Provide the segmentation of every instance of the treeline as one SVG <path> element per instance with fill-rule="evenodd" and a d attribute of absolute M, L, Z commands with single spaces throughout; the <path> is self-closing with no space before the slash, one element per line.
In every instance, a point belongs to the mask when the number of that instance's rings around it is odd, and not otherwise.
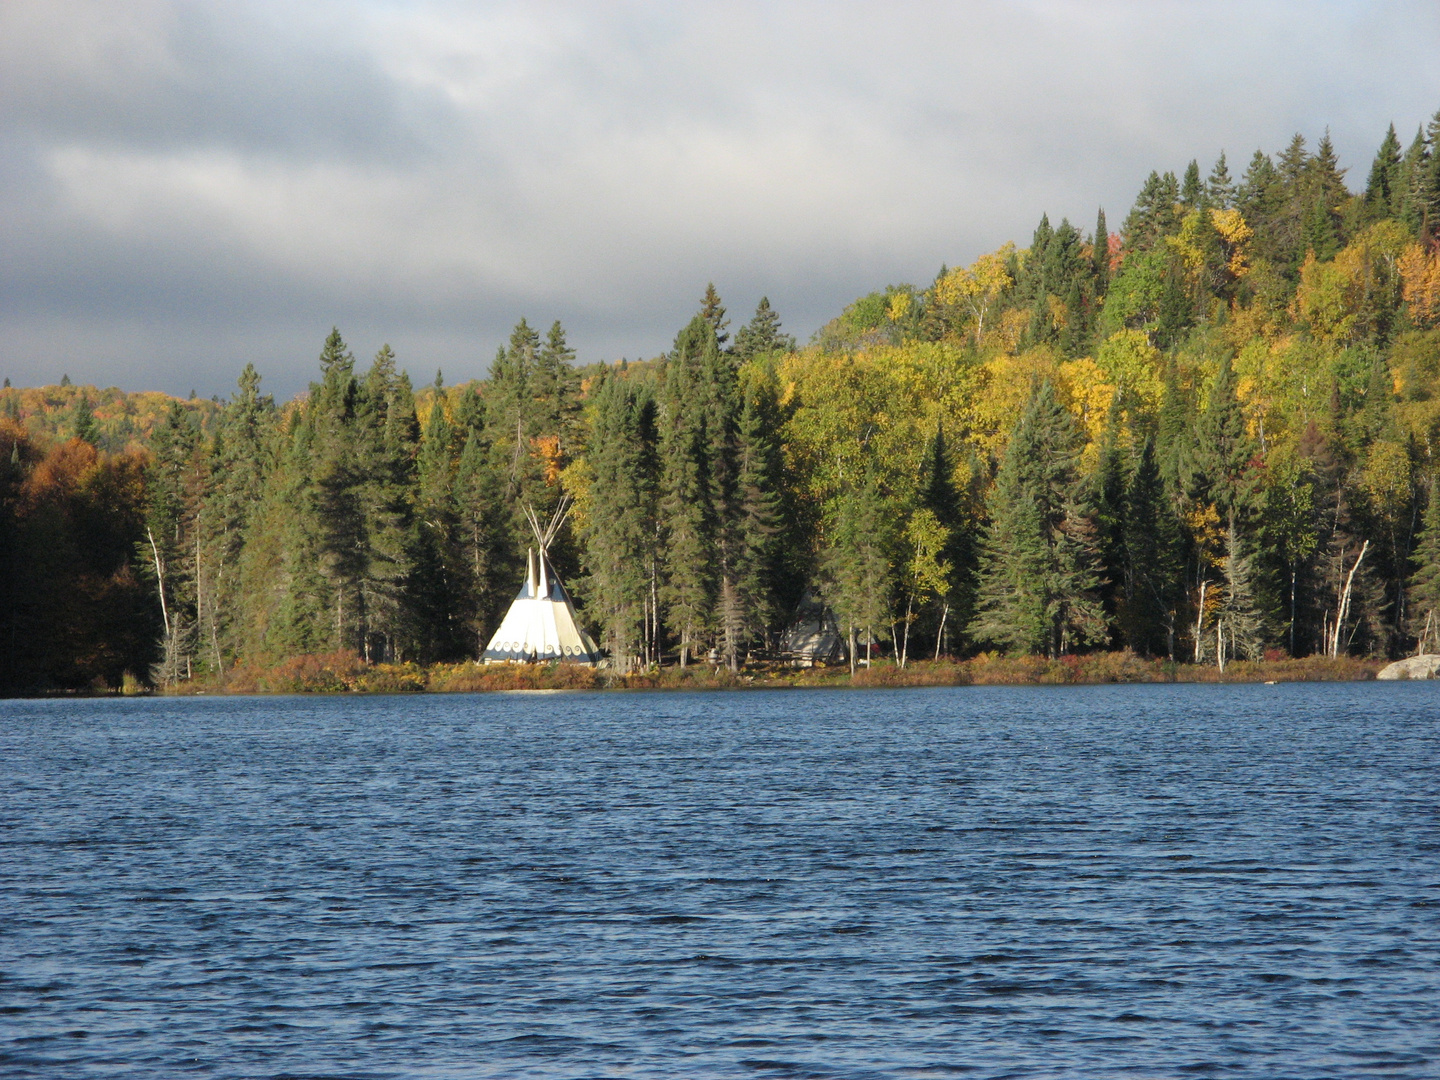
<path fill-rule="evenodd" d="M 8 689 L 117 680 L 124 669 L 162 681 L 222 677 L 236 665 L 350 648 L 367 660 L 455 660 L 478 655 L 520 583 L 529 536 L 523 507 L 545 514 L 568 492 L 577 510 L 553 557 L 617 667 L 709 659 L 735 666 L 774 652 L 806 590 L 834 611 L 855 657 L 878 644 L 897 658 L 988 650 L 1049 654 L 1116 649 L 1205 663 L 1272 654 L 1387 655 L 1440 647 L 1440 477 L 1434 457 L 1440 409 L 1440 114 L 1406 147 L 1388 130 L 1360 193 L 1350 192 L 1327 135 L 1312 152 L 1299 135 L 1275 158 L 1258 151 L 1237 179 L 1222 154 L 1210 169 L 1150 175 L 1117 233 L 1100 213 L 1091 233 L 1043 216 L 1027 249 L 1007 245 L 922 287 L 898 284 L 860 299 L 798 349 L 766 300 L 735 334 L 713 286 L 666 355 L 642 362 L 577 367 L 558 322 L 543 337 L 522 320 L 482 382 L 414 389 L 387 346 L 362 370 L 336 331 L 325 343 L 310 393 L 280 408 L 262 393 L 253 367 L 203 430 L 195 407 L 174 401 L 143 452 L 97 452 L 93 429 L 63 444 L 25 433 L 24 416 L 9 412 L 2 531 L 11 649 L 3 675 Z M 101 528 L 107 540 L 92 549 L 77 530 Z"/>

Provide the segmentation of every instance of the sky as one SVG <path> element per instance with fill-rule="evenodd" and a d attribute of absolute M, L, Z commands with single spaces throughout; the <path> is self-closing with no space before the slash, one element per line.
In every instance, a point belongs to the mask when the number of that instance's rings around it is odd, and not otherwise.
<path fill-rule="evenodd" d="M 5 0 L 0 6 L 0 373 L 23 387 L 60 381 L 227 396 L 247 361 L 283 399 L 315 379 L 322 340 L 337 325 L 362 366 L 387 342 L 418 384 L 481 377 L 520 317 L 543 331 L 559 318 L 581 362 L 653 356 L 669 347 L 713 280 L 738 327 L 764 294 L 802 342 L 855 298 L 890 283 L 928 284 L 942 264 L 961 265 L 1011 239 L 1024 246 L 1042 212 L 1092 230 L 1098 206 L 1117 229 L 1147 174 L 1226 156 L 1237 177 L 1257 147 L 1275 154 L 1299 131 L 1313 144 L 1328 129 L 1355 189 L 1392 120 L 1405 144 L 1440 106 L 1440 6 L 1430 0 L 1207 3 L 1029 0 L 936 3 L 738 2 L 489 3 L 104 0 Z"/>

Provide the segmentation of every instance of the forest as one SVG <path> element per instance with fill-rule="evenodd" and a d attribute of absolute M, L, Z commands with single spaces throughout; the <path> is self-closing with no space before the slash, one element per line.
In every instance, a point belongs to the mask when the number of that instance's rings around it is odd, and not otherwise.
<path fill-rule="evenodd" d="M 1302 136 L 1234 171 L 1223 153 L 1211 167 L 1150 174 L 1115 232 L 1101 209 L 1091 229 L 1042 216 L 1025 248 L 1009 242 L 966 266 L 942 267 L 928 286 L 892 285 L 857 299 L 801 346 L 763 297 L 749 321 L 733 321 L 712 284 L 666 354 L 637 362 L 578 364 L 561 325 L 518 323 L 482 381 L 415 386 L 388 345 L 359 362 L 337 329 L 321 345 L 316 381 L 298 399 L 277 404 L 248 365 L 227 402 L 70 386 L 0 390 L 0 687 L 8 693 L 223 681 L 237 666 L 350 649 L 363 664 L 453 662 L 478 657 L 525 575 L 528 506 L 544 517 L 565 494 L 575 509 L 551 555 L 615 672 L 706 662 L 734 669 L 775 660 L 780 637 L 806 594 L 833 611 L 851 653 L 912 661 L 985 652 L 1050 656 L 1120 650 L 1187 663 L 1319 655 L 1393 657 L 1440 647 L 1440 112 L 1407 143 L 1386 130 L 1363 183 L 1351 188 L 1327 133 L 1312 149 Z"/>

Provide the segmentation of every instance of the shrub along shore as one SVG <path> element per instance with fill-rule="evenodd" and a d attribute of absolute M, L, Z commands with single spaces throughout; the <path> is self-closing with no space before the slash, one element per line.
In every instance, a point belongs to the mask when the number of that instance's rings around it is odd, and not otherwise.
<path fill-rule="evenodd" d="M 887 659 L 859 668 L 852 677 L 847 667 L 798 668 L 757 664 L 733 673 L 724 665 L 693 664 L 684 669 L 674 666 L 625 674 L 569 664 L 367 664 L 351 651 L 297 656 L 271 668 L 251 666 L 234 669 L 224 680 L 183 683 L 169 694 L 401 693 L 408 692 L 451 693 L 539 690 L 717 690 L 805 688 L 891 688 L 982 685 L 1087 685 L 1125 683 L 1234 683 L 1372 680 L 1385 661 L 1321 657 L 1228 663 L 1224 668 L 1143 658 L 1129 652 L 1109 652 L 1059 657 L 981 655 L 965 660 L 914 661 L 903 668 Z"/>

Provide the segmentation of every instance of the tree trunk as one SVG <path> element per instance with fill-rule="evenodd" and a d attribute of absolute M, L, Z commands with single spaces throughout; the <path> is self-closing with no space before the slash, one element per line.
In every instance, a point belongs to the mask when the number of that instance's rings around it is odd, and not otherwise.
<path fill-rule="evenodd" d="M 1203 655 L 1202 637 L 1205 602 L 1208 583 L 1203 579 L 1200 583 L 1198 609 L 1195 630 L 1195 642 L 1194 661 L 1197 665 L 1201 662 Z"/>
<path fill-rule="evenodd" d="M 935 660 L 938 662 L 942 648 L 943 638 L 948 612 L 949 606 L 948 601 L 943 603 L 942 612 L 942 617 L 936 639 Z"/>
<path fill-rule="evenodd" d="M 857 661 L 856 657 L 857 645 L 857 637 L 854 625 L 853 624 L 848 627 L 849 653 L 849 664 L 851 677 L 853 678 L 856 672 Z"/>
<path fill-rule="evenodd" d="M 1349 572 L 1337 601 L 1337 615 L 1334 626 L 1330 652 L 1332 658 L 1337 658 L 1344 624 L 1349 612 L 1354 577 L 1368 549 L 1369 541 L 1367 540 L 1362 543 L 1362 548 Z"/>
<path fill-rule="evenodd" d="M 165 633 L 168 640 L 171 632 L 170 623 L 165 595 L 163 569 L 157 546 L 151 530 L 147 526 L 147 534 L 152 550 L 157 578 L 157 587 L 162 610 L 162 619 Z"/>

